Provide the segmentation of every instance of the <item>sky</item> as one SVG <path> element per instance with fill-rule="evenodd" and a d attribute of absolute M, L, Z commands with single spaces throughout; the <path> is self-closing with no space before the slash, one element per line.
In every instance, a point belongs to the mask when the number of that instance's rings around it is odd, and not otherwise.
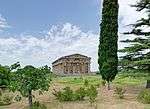
<path fill-rule="evenodd" d="M 62 56 L 78 53 L 88 56 L 92 58 L 91 63 L 91 71 L 97 71 L 98 69 L 97 59 L 99 39 L 99 25 L 101 21 L 102 0 L 0 0 L 0 64 L 5 65 L 10 65 L 14 63 L 19 61 L 23 65 L 33 65 L 38 67 L 40 66 L 47 65 L 51 66 L 51 63 L 58 58 Z M 135 9 L 130 7 L 131 4 L 135 4 L 137 0 L 119 0 L 119 6 L 120 4 L 119 13 L 119 38 L 118 45 L 119 43 L 119 48 L 123 48 L 126 45 L 119 42 L 119 41 L 128 37 L 122 35 L 123 32 L 132 29 L 126 25 L 134 23 L 139 19 L 142 14 L 141 13 L 137 13 Z"/>

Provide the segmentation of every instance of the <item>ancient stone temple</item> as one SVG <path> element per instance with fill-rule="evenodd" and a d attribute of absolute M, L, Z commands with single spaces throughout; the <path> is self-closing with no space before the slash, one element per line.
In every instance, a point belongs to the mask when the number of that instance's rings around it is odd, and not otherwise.
<path fill-rule="evenodd" d="M 91 58 L 80 54 L 73 54 L 71 55 L 65 56 L 58 59 L 52 63 L 52 70 L 55 74 L 60 75 L 76 75 L 89 74 L 90 72 L 90 64 Z"/>

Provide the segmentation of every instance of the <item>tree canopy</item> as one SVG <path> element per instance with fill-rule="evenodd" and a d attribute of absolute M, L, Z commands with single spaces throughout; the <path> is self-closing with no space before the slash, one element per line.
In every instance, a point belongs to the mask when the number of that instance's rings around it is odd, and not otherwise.
<path fill-rule="evenodd" d="M 104 81 L 105 79 L 108 83 L 112 81 L 115 77 L 118 72 L 117 68 L 118 66 L 118 55 L 117 57 L 118 46 L 117 41 L 118 43 L 118 8 L 119 10 L 118 0 L 103 0 L 102 20 L 100 27 L 101 32 L 100 33 L 100 38 L 99 42 L 100 42 L 99 46 L 98 55 L 98 61 L 100 74 L 101 74 Z"/>
<path fill-rule="evenodd" d="M 138 12 L 144 11 L 146 15 L 147 16 L 143 17 L 134 24 L 132 24 L 133 29 L 129 32 L 123 33 L 126 35 L 133 35 L 137 37 L 133 39 L 129 39 L 121 41 L 121 42 L 128 43 L 131 45 L 127 47 L 118 51 L 125 53 L 125 55 L 121 57 L 120 65 L 121 65 L 123 69 L 129 69 L 129 68 L 133 70 L 137 70 L 139 71 L 146 72 L 150 73 L 150 0 L 140 0 L 136 5 L 132 5 L 137 9 Z"/>

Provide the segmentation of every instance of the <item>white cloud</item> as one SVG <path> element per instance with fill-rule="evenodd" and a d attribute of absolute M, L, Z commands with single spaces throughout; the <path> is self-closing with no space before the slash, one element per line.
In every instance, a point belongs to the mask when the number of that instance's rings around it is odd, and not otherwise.
<path fill-rule="evenodd" d="M 43 38 L 39 38 L 34 36 L 22 36 L 14 38 L 13 37 L 7 38 L 0 38 L 0 48 L 0 59 L 1 57 L 0 63 L 3 64 L 11 64 L 17 61 L 19 61 L 24 65 L 28 64 L 32 64 L 38 66 L 40 66 L 46 64 L 50 65 L 54 60 L 61 56 L 67 55 L 75 53 L 79 53 L 92 57 L 92 70 L 98 69 L 97 68 L 97 54 L 98 40 L 99 36 L 91 32 L 84 32 L 78 27 L 69 23 L 65 23 L 64 25 L 52 26 L 49 31 L 46 32 L 48 33 L 43 35 Z"/>
<path fill-rule="evenodd" d="M 6 28 L 10 27 L 7 22 L 5 18 L 1 16 L 3 15 L 0 14 L 0 31 L 1 31 Z"/>
<path fill-rule="evenodd" d="M 127 35 L 123 35 L 124 31 L 125 32 L 131 31 L 132 28 L 130 24 L 133 24 L 142 17 L 145 16 L 143 12 L 137 12 L 135 7 L 131 7 L 131 5 L 135 5 L 138 1 L 139 0 L 119 0 L 119 47 L 121 49 L 127 46 L 129 46 L 129 44 L 123 43 L 120 42 L 120 40 L 124 40 L 133 38 L 136 36 L 132 35 L 128 36 Z"/>

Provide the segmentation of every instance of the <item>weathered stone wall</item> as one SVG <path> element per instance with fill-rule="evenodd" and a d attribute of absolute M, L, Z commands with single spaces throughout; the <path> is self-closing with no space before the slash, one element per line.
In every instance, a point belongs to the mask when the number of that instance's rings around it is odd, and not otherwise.
<path fill-rule="evenodd" d="M 90 73 L 90 62 L 91 58 L 88 57 L 83 55 L 77 54 L 73 54 L 75 55 L 71 55 L 63 57 L 59 59 L 52 63 L 52 68 L 54 73 L 60 75 L 75 75 L 86 74 Z"/>

